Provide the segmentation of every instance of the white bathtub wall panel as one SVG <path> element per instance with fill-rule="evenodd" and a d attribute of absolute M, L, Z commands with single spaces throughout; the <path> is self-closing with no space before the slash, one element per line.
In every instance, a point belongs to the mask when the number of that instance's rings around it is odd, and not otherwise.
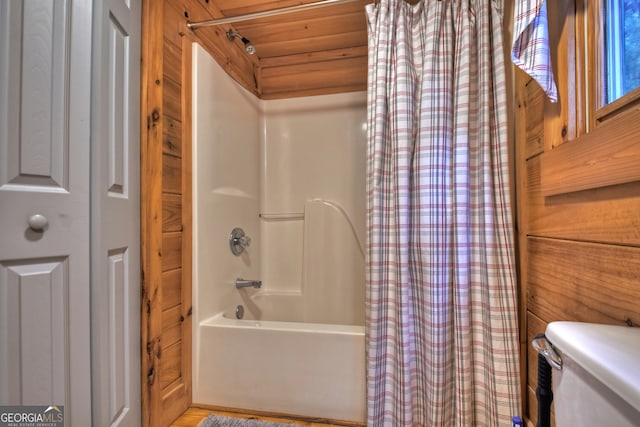
<path fill-rule="evenodd" d="M 360 239 L 365 239 L 365 226 L 366 96 L 365 92 L 301 98 L 263 101 L 262 106 L 264 111 L 262 122 L 263 129 L 261 175 L 261 213 L 287 216 L 303 214 L 305 202 L 310 199 L 321 198 L 339 203 L 353 222 Z M 263 242 L 262 253 L 263 278 L 269 290 L 286 291 L 300 291 L 302 280 L 302 252 L 304 224 L 297 220 L 283 220 L 262 223 Z"/>
<path fill-rule="evenodd" d="M 305 200 L 319 198 L 337 202 L 343 207 L 355 225 L 361 240 L 365 237 L 366 105 L 366 92 L 351 93 L 278 100 L 263 101 L 264 117 L 264 127 L 261 211 L 269 213 L 303 212 Z"/>
<path fill-rule="evenodd" d="M 337 205 L 318 200 L 306 202 L 305 207 L 304 251 L 303 272 L 303 294 L 305 321 L 313 322 L 358 325 L 364 325 L 365 275 L 364 253 L 356 234 L 343 211 Z"/>
<path fill-rule="evenodd" d="M 271 291 L 286 292 L 301 292 L 303 255 L 303 239 L 304 221 L 300 220 L 286 221 L 263 221 L 261 223 L 262 242 L 261 259 L 263 286 Z"/>
<path fill-rule="evenodd" d="M 194 164 L 194 254 L 194 314 L 196 323 L 219 312 L 240 298 L 234 285 L 235 277 L 258 278 L 260 270 L 260 235 L 258 219 L 259 195 L 260 144 L 260 110 L 258 100 L 228 77 L 211 56 L 198 45 L 194 44 L 193 112 Z M 242 227 L 252 239 L 251 247 L 240 257 L 233 256 L 229 248 L 228 237 L 233 227 Z"/>
<path fill-rule="evenodd" d="M 204 211 L 212 213 L 203 218 L 202 222 L 213 221 L 198 231 L 198 267 L 199 272 L 198 283 L 198 294 L 196 302 L 198 320 L 205 319 L 219 312 L 231 304 L 238 302 L 239 290 L 235 288 L 235 278 L 259 279 L 260 263 L 259 251 L 260 243 L 259 228 L 255 220 L 256 206 L 256 200 L 245 199 L 231 196 L 214 195 L 203 205 Z M 241 225 L 245 231 L 252 239 L 251 246 L 244 251 L 240 256 L 236 256 L 231 253 L 228 241 L 229 234 L 233 228 Z M 229 208 L 234 208 L 237 212 L 231 212 Z"/>
<path fill-rule="evenodd" d="M 302 295 L 293 293 L 265 292 L 263 291 L 252 295 L 248 298 L 244 298 L 242 303 L 244 310 L 243 320 L 266 321 L 289 322 L 304 322 L 304 313 L 302 299 Z M 235 307 L 230 307 L 223 313 L 223 317 L 230 319 L 236 319 Z"/>

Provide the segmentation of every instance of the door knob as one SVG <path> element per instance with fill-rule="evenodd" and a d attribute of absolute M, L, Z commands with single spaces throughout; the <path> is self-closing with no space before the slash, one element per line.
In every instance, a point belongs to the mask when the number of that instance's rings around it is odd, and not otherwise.
<path fill-rule="evenodd" d="M 48 221 L 46 217 L 44 215 L 40 214 L 34 214 L 29 217 L 28 222 L 30 228 L 34 231 L 44 231 L 45 227 L 48 225 Z"/>

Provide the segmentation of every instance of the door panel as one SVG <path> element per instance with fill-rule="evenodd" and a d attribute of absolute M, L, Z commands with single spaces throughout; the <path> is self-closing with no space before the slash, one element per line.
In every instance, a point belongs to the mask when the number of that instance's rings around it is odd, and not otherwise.
<path fill-rule="evenodd" d="M 114 0 L 95 2 L 64 0 L 27 0 L 0 3 L 0 237 L 0 404 L 50 404 L 65 405 L 65 426 L 111 425 L 140 426 L 139 261 L 139 55 L 140 1 Z M 36 213 L 42 217 L 30 220 Z"/>
<path fill-rule="evenodd" d="M 112 374 L 109 378 L 109 421 L 114 425 L 116 419 L 127 412 L 131 405 L 131 398 L 128 387 L 132 375 L 128 348 L 130 344 L 130 332 L 127 328 L 131 325 L 131 316 L 127 309 L 131 305 L 129 288 L 136 285 L 129 281 L 130 262 L 128 249 L 118 249 L 108 251 L 108 264 L 109 268 L 108 283 L 108 289 L 109 325 L 110 331 L 108 339 L 109 343 L 109 368 Z M 136 382 L 140 382 L 138 378 L 133 378 Z"/>
<path fill-rule="evenodd" d="M 47 405 L 65 405 L 65 426 L 91 426 L 90 312 L 89 305 L 89 208 L 90 130 L 91 2 L 65 0 L 0 1 L 0 237 L 0 319 L 3 323 L 0 327 L 0 404 Z M 42 215 L 38 220 L 29 222 L 35 214 Z"/>
<path fill-rule="evenodd" d="M 0 223 L 0 235 L 11 236 L 11 245 L 2 245 L 14 255 L 19 249 L 36 256 L 47 256 L 51 248 L 65 242 L 71 231 L 78 226 L 76 220 L 86 220 L 89 128 L 88 123 L 88 94 L 81 92 L 87 90 L 88 76 L 79 75 L 88 70 L 88 60 L 77 70 L 71 70 L 71 60 L 82 61 L 81 52 L 71 52 L 69 17 L 73 10 L 69 1 L 26 1 L 22 2 L 1 2 L 0 10 L 0 107 L 0 185 L 3 219 Z M 45 233 L 34 233 L 28 228 L 27 219 L 34 214 L 44 215 L 49 222 Z M 83 111 L 76 122 L 70 123 L 70 109 L 76 107 Z M 80 146 L 69 149 L 74 142 Z M 74 87 L 69 86 L 70 79 L 74 81 Z M 77 158 L 78 164 L 72 163 Z"/>
<path fill-rule="evenodd" d="M 0 265 L 0 296 L 3 302 L 0 338 L 0 359 L 6 362 L 2 365 L 5 369 L 11 367 L 2 373 L 2 401 L 8 404 L 20 404 L 26 399 L 30 402 L 44 404 L 55 402 L 65 402 L 65 383 L 63 375 L 64 371 L 50 368 L 64 366 L 65 355 L 68 351 L 64 337 L 69 335 L 67 322 L 64 315 L 65 309 L 69 304 L 66 277 L 68 273 L 67 259 L 57 259 L 23 260 L 19 262 L 10 262 Z"/>
<path fill-rule="evenodd" d="M 113 15 L 108 18 L 108 82 L 108 131 L 109 135 L 108 142 L 109 155 L 108 160 L 109 165 L 107 186 L 110 197 L 127 196 L 127 183 L 128 173 L 127 169 L 128 149 L 130 142 L 129 133 L 129 117 L 131 113 L 129 103 L 129 83 L 130 74 L 128 68 L 130 61 L 131 38 Z"/>
<path fill-rule="evenodd" d="M 140 1 L 106 0 L 96 8 L 94 18 L 95 44 L 99 53 L 94 56 L 93 110 L 92 193 L 92 307 L 93 320 L 92 331 L 93 388 L 94 392 L 93 411 L 94 426 L 137 426 L 141 425 L 140 322 L 139 171 L 139 111 L 140 19 Z"/>
<path fill-rule="evenodd" d="M 68 124 L 65 120 L 69 101 L 65 95 L 69 90 L 69 75 L 68 52 L 69 31 L 68 18 L 70 3 L 65 1 L 25 1 L 21 10 L 18 2 L 3 2 L 3 40 L 9 47 L 5 52 L 7 63 L 3 65 L 3 82 L 10 85 L 5 87 L 6 95 L 1 102 L 5 102 L 2 127 L 5 133 L 4 144 L 9 140 L 16 142 L 5 146 L 5 172 L 1 178 L 2 184 L 27 185 L 69 190 L 64 168 L 67 163 L 68 143 L 66 136 Z"/>

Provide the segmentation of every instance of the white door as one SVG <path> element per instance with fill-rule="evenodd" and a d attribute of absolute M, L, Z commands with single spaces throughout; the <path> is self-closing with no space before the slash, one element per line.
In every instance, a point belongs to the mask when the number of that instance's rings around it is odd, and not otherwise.
<path fill-rule="evenodd" d="M 0 405 L 64 405 L 65 426 L 140 426 L 139 261 L 139 110 L 140 2 L 128 0 L 91 1 L 85 0 L 4 0 L 0 2 Z"/>
<path fill-rule="evenodd" d="M 64 405 L 65 426 L 91 426 L 90 361 L 90 209 L 90 171 L 91 15 L 91 2 L 64 0 L 0 1 L 0 405 Z"/>
<path fill-rule="evenodd" d="M 94 42 L 92 126 L 92 202 L 91 206 L 92 296 L 93 426 L 141 426 L 140 325 L 139 169 L 140 161 L 139 135 L 140 131 L 140 48 L 141 0 L 105 0 L 95 2 L 94 19 Z"/>

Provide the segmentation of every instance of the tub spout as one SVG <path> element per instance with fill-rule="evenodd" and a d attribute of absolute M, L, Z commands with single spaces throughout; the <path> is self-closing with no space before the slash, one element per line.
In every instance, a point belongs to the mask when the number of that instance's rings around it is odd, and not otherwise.
<path fill-rule="evenodd" d="M 238 289 L 247 287 L 260 288 L 262 284 L 263 283 L 259 280 L 248 280 L 240 278 L 236 278 L 235 285 Z"/>

